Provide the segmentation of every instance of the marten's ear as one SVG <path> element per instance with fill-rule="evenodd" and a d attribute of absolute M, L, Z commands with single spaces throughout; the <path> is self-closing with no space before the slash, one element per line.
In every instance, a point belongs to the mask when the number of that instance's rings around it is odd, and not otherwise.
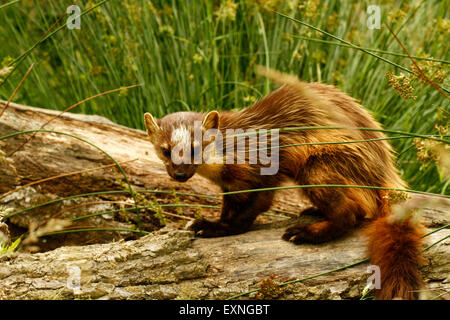
<path fill-rule="evenodd" d="M 145 124 L 148 136 L 152 139 L 157 131 L 160 130 L 160 129 L 156 121 L 153 116 L 149 113 L 145 113 L 144 116 Z"/>
<path fill-rule="evenodd" d="M 219 113 L 216 111 L 210 111 L 205 117 L 202 123 L 202 128 L 203 126 L 204 130 L 215 129 L 219 129 L 219 124 L 220 120 L 219 117 Z"/>

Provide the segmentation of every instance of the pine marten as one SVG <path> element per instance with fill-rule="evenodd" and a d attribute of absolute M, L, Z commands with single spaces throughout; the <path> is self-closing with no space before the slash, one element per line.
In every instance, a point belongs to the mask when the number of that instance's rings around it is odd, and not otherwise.
<path fill-rule="evenodd" d="M 157 120 L 148 113 L 144 116 L 147 133 L 156 150 L 158 156 L 165 164 L 168 174 L 176 180 L 184 182 L 197 173 L 220 186 L 224 192 L 277 187 L 288 178 L 294 180 L 300 185 L 358 185 L 391 188 L 406 188 L 393 163 L 393 149 L 384 139 L 383 132 L 357 130 L 358 127 L 377 129 L 381 127 L 368 112 L 352 98 L 332 86 L 319 83 L 305 83 L 295 77 L 273 71 L 258 70 L 283 85 L 252 106 L 240 111 L 213 111 L 206 114 L 194 112 L 176 112 Z M 381 268 L 381 287 L 376 294 L 377 299 L 417 299 L 422 282 L 418 267 L 421 260 L 421 227 L 410 218 L 395 219 L 388 201 L 388 191 L 379 189 L 324 187 L 310 187 L 301 190 L 326 220 L 308 225 L 298 225 L 287 229 L 281 238 L 296 244 L 308 243 L 317 244 L 333 240 L 349 232 L 364 220 L 372 221 L 367 230 L 369 242 L 368 247 L 371 263 Z M 274 195 L 274 190 L 223 195 L 220 220 L 216 221 L 198 219 L 189 227 L 200 237 L 216 237 L 244 233 L 249 229 L 256 217 L 271 207 Z M 280 130 L 276 138 L 280 146 L 303 144 L 299 146 L 273 148 L 269 143 L 268 154 L 278 152 L 276 161 L 279 170 L 274 174 L 261 174 L 261 168 L 270 166 L 259 161 L 248 162 L 250 153 L 261 146 L 261 142 L 245 144 L 244 161 L 210 161 L 218 157 L 224 159 L 230 152 L 217 152 L 230 144 L 218 141 L 217 135 L 199 142 L 195 124 L 201 128 L 200 132 L 213 131 L 225 138 L 231 129 L 254 130 L 306 127 L 310 130 Z M 369 142 L 342 144 L 319 144 L 323 142 L 341 142 L 374 139 Z M 335 129 L 312 129 L 316 126 L 339 127 Z M 235 147 L 231 154 L 238 154 Z M 269 138 L 269 142 L 273 143 L 275 139 Z"/>

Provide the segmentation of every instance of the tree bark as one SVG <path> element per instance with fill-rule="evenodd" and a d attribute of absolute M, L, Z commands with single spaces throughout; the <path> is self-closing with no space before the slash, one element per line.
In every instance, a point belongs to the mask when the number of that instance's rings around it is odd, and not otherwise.
<path fill-rule="evenodd" d="M 241 298 L 318 299 L 356 299 L 360 297 L 371 273 L 367 271 L 368 262 L 303 281 L 278 287 L 277 284 L 318 274 L 349 265 L 366 257 L 365 238 L 360 229 L 342 239 L 321 245 L 294 245 L 280 239 L 285 227 L 298 223 L 307 223 L 317 219 L 307 215 L 292 219 L 261 215 L 251 231 L 241 235 L 208 239 L 195 238 L 192 232 L 182 230 L 182 222 L 199 213 L 195 209 L 185 208 L 184 212 L 176 211 L 166 212 L 170 217 L 183 216 L 182 220 L 176 220 L 158 231 L 158 223 L 150 212 L 142 212 L 141 226 L 152 233 L 138 238 L 136 234 L 119 231 L 83 232 L 39 237 L 32 245 L 42 252 L 34 253 L 19 252 L 0 255 L 0 299 L 224 299 L 255 289 L 264 288 Z M 68 136 L 49 133 L 39 133 L 20 149 L 14 152 L 29 136 L 23 135 L 0 141 L 0 204 L 15 212 L 46 201 L 78 194 L 110 190 L 124 190 L 127 186 L 119 171 L 112 166 L 56 179 L 20 189 L 25 184 L 49 177 L 113 164 L 112 160 L 99 150 L 81 141 Z M 47 129 L 70 133 L 93 143 L 122 164 L 134 189 L 163 190 L 212 195 L 219 190 L 201 177 L 196 177 L 183 184 L 170 180 L 148 141 L 144 132 L 123 127 L 99 117 L 71 114 L 65 114 L 49 123 Z M 99 195 L 67 200 L 13 216 L 4 223 L 0 222 L 0 232 L 14 236 L 29 230 L 39 230 L 39 225 L 48 226 L 49 219 L 66 210 L 57 217 L 66 220 L 118 207 L 117 201 L 131 201 L 131 196 L 125 193 L 114 195 Z M 425 252 L 428 264 L 421 269 L 426 282 L 424 298 L 433 298 L 449 289 L 449 240 L 440 242 Z M 23 130 L 37 129 L 54 118 L 57 112 L 12 104 L 0 119 L 0 136 Z M 130 229 L 136 226 L 137 221 L 131 210 L 126 218 L 118 214 L 98 216 L 70 224 L 72 228 L 99 227 Z M 450 212 L 446 207 L 426 209 L 421 217 L 428 232 L 450 223 Z M 301 212 L 308 205 L 306 200 L 286 190 L 278 193 L 274 206 L 280 210 Z M 220 204 L 220 200 L 183 196 L 182 203 L 216 205 Z M 447 228 L 424 238 L 424 245 L 431 244 L 450 234 Z M 171 203 L 175 199 L 170 195 L 158 194 L 154 202 Z M 217 217 L 217 208 L 204 208 L 201 214 L 208 218 Z M 88 206 L 79 206 L 83 202 L 96 203 Z"/>

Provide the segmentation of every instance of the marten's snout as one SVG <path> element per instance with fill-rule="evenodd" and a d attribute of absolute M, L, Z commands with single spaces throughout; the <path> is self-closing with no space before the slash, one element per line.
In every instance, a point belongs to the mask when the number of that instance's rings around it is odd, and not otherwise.
<path fill-rule="evenodd" d="M 165 167 L 168 173 L 171 177 L 177 181 L 182 182 L 184 182 L 191 178 L 195 173 L 195 166 L 189 165 L 172 165 L 174 164 Z"/>
<path fill-rule="evenodd" d="M 185 173 L 175 173 L 174 176 L 175 179 L 180 182 L 185 182 L 189 178 L 187 174 Z"/>

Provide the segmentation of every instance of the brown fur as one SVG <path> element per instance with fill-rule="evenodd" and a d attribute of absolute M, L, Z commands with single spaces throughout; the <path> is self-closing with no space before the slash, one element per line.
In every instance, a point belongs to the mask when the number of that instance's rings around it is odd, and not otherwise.
<path fill-rule="evenodd" d="M 387 217 L 383 217 L 374 221 L 369 227 L 367 231 L 369 238 L 369 246 L 368 250 L 371 258 L 371 263 L 380 267 L 381 273 L 381 289 L 377 294 L 377 299 L 391 299 L 395 298 L 408 299 L 417 299 L 419 296 L 418 288 L 422 287 L 422 279 L 418 268 L 411 267 L 423 262 L 423 259 L 420 254 L 421 250 L 420 246 L 422 233 L 420 228 L 415 226 L 409 219 L 400 223 L 390 223 Z"/>
<path fill-rule="evenodd" d="M 331 86 L 318 83 L 305 83 L 290 79 L 279 81 L 285 84 L 254 105 L 239 112 L 221 112 L 207 116 L 195 112 L 171 114 L 158 121 L 155 127 L 150 117 L 146 115 L 147 130 L 170 175 L 174 176 L 178 171 L 199 173 L 220 186 L 224 192 L 229 191 L 275 187 L 288 178 L 293 179 L 300 185 L 336 184 L 345 185 L 363 185 L 396 188 L 404 188 L 405 184 L 399 176 L 393 162 L 392 149 L 386 141 L 331 145 L 317 145 L 299 146 L 279 149 L 280 168 L 278 174 L 271 176 L 260 176 L 260 164 L 208 164 L 176 166 L 161 154 L 161 145 L 170 145 L 170 133 L 181 125 L 188 127 L 196 120 L 204 121 L 204 126 L 217 127 L 225 137 L 226 129 L 270 129 L 309 126 L 343 126 L 349 129 L 291 131 L 280 132 L 280 145 L 317 142 L 331 142 L 383 138 L 382 132 L 356 130 L 351 127 L 365 127 L 379 129 L 380 125 L 353 99 Z M 387 216 L 390 212 L 385 193 L 377 190 L 350 188 L 307 188 L 303 191 L 326 220 L 312 225 L 299 225 L 286 230 L 282 238 L 295 243 L 323 243 L 344 235 L 361 223 L 363 219 L 375 220 L 368 230 L 369 240 L 369 251 L 373 263 L 381 268 L 382 287 L 376 296 L 381 299 L 403 298 L 410 299 L 417 297 L 413 290 L 417 290 L 421 283 L 417 265 L 420 259 L 420 236 L 417 227 L 407 221 L 388 223 Z M 271 207 L 274 191 L 266 191 L 224 195 L 220 219 L 216 221 L 196 220 L 191 227 L 199 235 L 206 237 L 223 236 L 247 231 L 257 216 Z"/>

